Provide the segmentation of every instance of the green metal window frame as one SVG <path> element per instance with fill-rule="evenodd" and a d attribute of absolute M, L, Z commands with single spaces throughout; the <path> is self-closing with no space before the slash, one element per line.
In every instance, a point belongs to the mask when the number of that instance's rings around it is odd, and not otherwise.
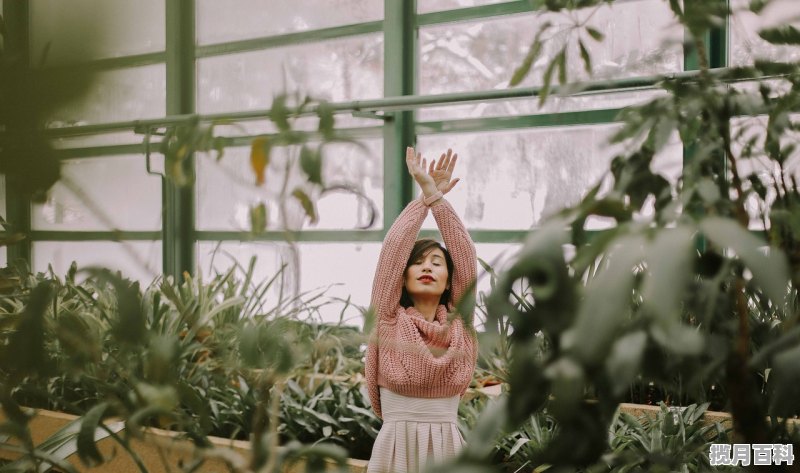
<path fill-rule="evenodd" d="M 416 80 L 418 72 L 417 39 L 420 27 L 501 17 L 533 12 L 532 2 L 521 0 L 417 15 L 416 0 L 384 0 L 384 20 L 198 46 L 195 45 L 195 5 L 193 0 L 166 0 L 166 51 L 99 60 L 64 67 L 87 67 L 99 70 L 117 70 L 152 64 L 167 64 L 167 117 L 162 119 L 92 125 L 53 130 L 52 135 L 93 134 L 134 128 L 141 125 L 179 121 L 195 116 L 196 62 L 202 58 L 384 32 L 384 98 L 336 104 L 339 110 L 383 112 L 389 118 L 380 126 L 345 129 L 345 133 L 354 137 L 383 137 L 384 194 L 382 230 L 305 230 L 291 234 L 296 241 L 321 242 L 381 242 L 388 228 L 413 195 L 413 184 L 398 156 L 421 135 L 537 128 L 551 126 L 594 125 L 613 123 L 620 109 L 609 109 L 490 118 L 416 121 L 415 110 L 430 105 L 536 96 L 539 89 L 529 88 L 422 96 L 416 95 Z M 8 215 L 23 223 L 22 228 L 31 238 L 12 252 L 14 257 L 31 260 L 31 241 L 163 241 L 163 274 L 179 277 L 185 272 L 193 273 L 196 242 L 202 241 L 283 241 L 287 235 L 283 232 L 266 232 L 260 235 L 230 231 L 198 231 L 195 224 L 195 188 L 191 187 L 179 189 L 165 181 L 162 194 L 163 221 L 161 231 L 30 231 L 30 202 L 23 202 L 6 186 Z M 143 143 L 67 149 L 60 151 L 62 159 L 144 153 Z M 27 2 L 3 2 L 4 15 L 19 40 L 17 47 L 27 50 L 28 24 Z M 727 62 L 727 27 L 704 37 L 712 67 L 724 67 Z M 476 243 L 517 243 L 527 234 L 528 230 L 469 230 Z M 598 82 L 591 89 L 599 91 L 649 89 L 665 76 Z M 207 120 L 225 118 L 246 120 L 264 116 L 264 110 L 205 116 Z M 684 63 L 687 75 L 696 69 L 696 57 L 687 50 Z M 251 138 L 245 136 L 228 139 L 228 146 L 246 146 Z"/>

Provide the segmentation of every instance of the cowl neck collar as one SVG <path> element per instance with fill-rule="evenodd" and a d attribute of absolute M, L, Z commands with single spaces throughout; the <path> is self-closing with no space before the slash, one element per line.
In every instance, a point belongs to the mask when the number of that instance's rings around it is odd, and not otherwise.
<path fill-rule="evenodd" d="M 445 325 L 447 322 L 447 310 L 445 306 L 441 304 L 437 306 L 433 321 L 430 322 L 426 320 L 425 316 L 420 312 L 413 306 L 408 307 L 406 310 L 407 314 L 414 318 L 421 319 L 419 320 L 423 323 L 438 325 Z"/>

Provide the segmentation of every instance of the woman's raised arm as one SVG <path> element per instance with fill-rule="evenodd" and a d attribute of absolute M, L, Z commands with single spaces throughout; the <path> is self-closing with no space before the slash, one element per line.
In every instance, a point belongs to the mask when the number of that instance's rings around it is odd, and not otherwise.
<path fill-rule="evenodd" d="M 458 303 L 477 276 L 477 260 L 475 246 L 463 223 L 448 201 L 441 199 L 431 206 L 432 211 L 447 249 L 453 259 L 454 267 L 451 290 L 453 302 Z M 448 149 L 447 153 L 442 155 L 437 163 L 431 162 L 428 173 L 434 181 L 438 190 L 445 195 L 460 179 L 451 179 L 457 160 L 458 156 Z"/>
<path fill-rule="evenodd" d="M 371 306 L 376 315 L 377 320 L 393 317 L 401 296 L 403 281 L 403 273 L 422 224 L 427 215 L 428 207 L 420 200 L 416 199 L 408 204 L 395 221 L 387 233 L 383 243 L 374 278 L 371 299 Z M 435 199 L 438 191 L 434 178 L 426 173 L 426 161 L 410 147 L 406 151 L 406 163 L 410 174 L 420 186 L 425 197 L 431 197 Z"/>
<path fill-rule="evenodd" d="M 403 282 L 403 273 L 422 224 L 427 214 L 427 208 L 420 200 L 416 199 L 408 204 L 395 221 L 387 233 L 382 246 L 374 278 L 371 299 L 371 306 L 378 320 L 394 317 L 396 308 L 400 300 Z"/>

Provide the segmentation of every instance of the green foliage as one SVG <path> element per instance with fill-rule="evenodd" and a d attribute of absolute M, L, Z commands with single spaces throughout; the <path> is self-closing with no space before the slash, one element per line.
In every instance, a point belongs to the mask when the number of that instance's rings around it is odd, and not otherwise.
<path fill-rule="evenodd" d="M 327 380 L 310 389 L 303 389 L 296 381 L 288 380 L 281 404 L 281 424 L 277 431 L 286 439 L 296 440 L 306 444 L 331 443 L 347 449 L 349 457 L 364 459 L 369 459 L 373 443 L 381 424 L 380 420 L 371 409 L 368 397 L 359 384 L 346 384 Z"/>
<path fill-rule="evenodd" d="M 641 105 L 628 107 L 620 115 L 621 125 L 610 141 L 626 150 L 613 158 L 604 186 L 598 183 L 579 203 L 548 218 L 528 238 L 509 269 L 500 274 L 487 301 L 487 331 L 504 330 L 512 342 L 507 377 L 510 385 L 505 428 L 516 429 L 546 406 L 559 427 L 541 455 L 556 468 L 578 469 L 595 463 L 607 446 L 607 429 L 615 421 L 616 408 L 635 383 L 654 384 L 670 402 L 684 405 L 713 401 L 732 412 L 739 437 L 752 444 L 786 438 L 785 424 L 767 425 L 766 414 L 790 417 L 798 414 L 796 355 L 800 268 L 800 186 L 787 163 L 797 156 L 795 112 L 800 104 L 800 63 L 757 61 L 751 66 L 711 71 L 703 38 L 730 14 L 727 0 L 668 2 L 676 20 L 687 30 L 687 46 L 698 55 L 698 75 L 665 80 L 658 86 L 666 93 Z M 527 57 L 513 74 L 512 84 L 520 83 L 546 51 L 539 99 L 545 100 L 556 80 L 563 85 L 569 80 L 563 67 L 571 51 L 578 51 L 587 69 L 591 64 L 585 40 L 603 41 L 603 33 L 576 22 L 570 38 L 554 50 L 544 51 L 543 41 L 552 25 L 546 22 L 538 31 Z M 687 155 L 682 175 L 673 183 L 653 169 L 654 157 L 678 136 Z M 535 7 L 555 12 L 586 8 L 588 13 L 610 2 L 558 0 L 533 2 Z M 695 457 L 656 461 L 634 448 L 629 464 L 683 465 L 684 472 L 703 470 Z M 761 37 L 774 44 L 797 44 L 796 29 L 788 25 L 761 31 Z M 674 434 L 670 416 L 646 433 L 665 442 Z M 586 232 L 586 221 L 597 216 L 612 222 L 607 230 Z M 515 304 L 514 287 L 530 285 L 531 302 Z M 728 81 L 750 79 L 759 87 L 741 88 L 727 86 Z M 761 235 L 748 231 L 749 221 L 762 222 L 767 229 Z M 742 174 L 752 162 L 767 171 Z M 574 247 L 574 256 L 567 259 L 563 247 Z M 752 9 L 759 12 L 764 2 L 755 2 Z M 549 348 L 542 353 L 542 338 Z"/>
<path fill-rule="evenodd" d="M 105 462 L 95 446 L 97 432 L 105 428 L 101 421 L 112 416 L 125 420 L 126 436 L 114 436 L 115 441 L 139 463 L 138 455 L 130 448 L 130 439 L 149 425 L 181 431 L 199 447 L 209 446 L 207 435 L 246 439 L 251 435 L 265 435 L 278 428 L 278 419 L 261 418 L 276 383 L 301 371 L 331 372 L 352 369 L 351 358 L 361 357 L 358 347 L 361 342 L 354 329 L 324 326 L 304 319 L 328 302 L 318 294 L 304 293 L 295 297 L 271 299 L 281 279 L 280 274 L 257 284 L 252 279 L 254 260 L 240 280 L 233 269 L 206 282 L 188 276 L 179 284 L 166 277 L 141 292 L 138 285 L 102 270 L 85 270 L 86 280 L 78 284 L 74 267 L 63 281 L 51 274 L 24 279 L 18 293 L 1 300 L 0 311 L 0 347 L 4 347 L 2 371 L 2 407 L 9 421 L 2 428 L 25 444 L 33 462 L 37 454 L 25 426 L 29 419 L 19 405 L 56 409 L 82 415 L 80 431 L 75 435 L 74 449 L 87 466 Z M 285 458 L 319 458 L 325 451 L 299 449 Z"/>
<path fill-rule="evenodd" d="M 733 441 L 720 423 L 703 423 L 703 415 L 709 405 L 692 405 L 673 409 L 661 403 L 660 410 L 653 416 L 645 415 L 638 417 L 625 413 L 619 413 L 613 418 L 610 428 L 610 444 L 611 450 L 598 464 L 586 469 L 587 473 L 604 472 L 620 473 L 625 472 L 667 472 L 671 471 L 694 472 L 703 472 L 713 470 L 708 459 L 709 445 L 713 443 L 729 443 Z M 712 471 L 738 471 L 737 469 L 720 467 Z"/>

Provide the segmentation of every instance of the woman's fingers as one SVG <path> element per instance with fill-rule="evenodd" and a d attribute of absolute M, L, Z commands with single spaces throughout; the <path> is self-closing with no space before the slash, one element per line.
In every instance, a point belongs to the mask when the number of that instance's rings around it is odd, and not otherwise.
<path fill-rule="evenodd" d="M 449 162 L 447 168 L 447 172 L 452 173 L 455 167 L 457 161 L 458 155 L 454 154 Z"/>
<path fill-rule="evenodd" d="M 460 180 L 460 178 L 456 178 L 451 181 L 450 182 L 443 192 L 443 194 L 445 194 L 449 192 Z"/>
<path fill-rule="evenodd" d="M 430 174 L 434 172 L 434 168 L 436 165 L 436 169 L 439 169 L 439 165 L 436 161 L 435 159 L 433 160 L 432 160 L 429 166 L 428 173 Z"/>

